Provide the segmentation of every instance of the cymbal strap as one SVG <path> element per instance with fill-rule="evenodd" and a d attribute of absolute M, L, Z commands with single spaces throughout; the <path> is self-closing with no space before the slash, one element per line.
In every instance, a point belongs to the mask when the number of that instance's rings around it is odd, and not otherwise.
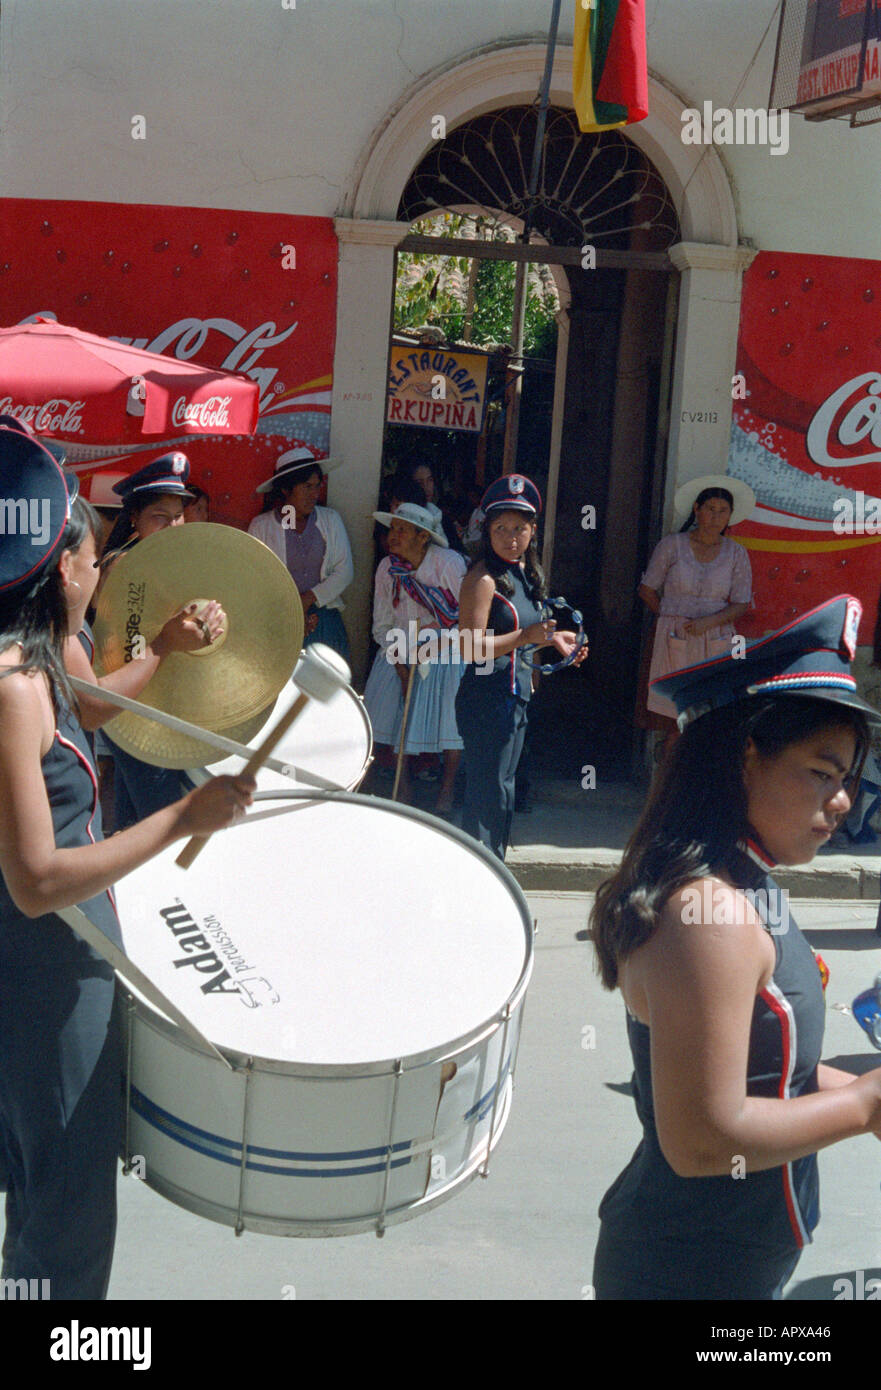
<path fill-rule="evenodd" d="M 126 955 L 114 942 L 95 926 L 79 906 L 56 909 L 56 914 L 108 962 L 124 983 L 133 987 L 155 1007 L 230 1070 L 235 1070 L 231 1062 L 211 1043 L 191 1021 Z"/>

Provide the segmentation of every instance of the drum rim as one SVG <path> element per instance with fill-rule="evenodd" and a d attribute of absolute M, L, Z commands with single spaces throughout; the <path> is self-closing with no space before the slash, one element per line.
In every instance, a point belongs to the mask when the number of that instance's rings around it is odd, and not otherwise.
<path fill-rule="evenodd" d="M 363 806 L 401 816 L 404 820 L 416 820 L 454 840 L 486 863 L 508 889 L 517 906 L 524 932 L 525 955 L 520 973 L 511 991 L 495 1013 L 482 1020 L 466 1032 L 431 1049 L 359 1063 L 329 1063 L 287 1062 L 234 1049 L 205 1032 L 206 1037 L 226 1058 L 241 1058 L 255 1067 L 285 1074 L 314 1078 L 340 1076 L 374 1076 L 392 1074 L 397 1062 L 407 1062 L 406 1071 L 444 1060 L 475 1044 L 510 1021 L 516 1009 L 520 1008 L 533 970 L 535 953 L 533 920 L 523 891 L 505 864 L 487 848 L 457 827 L 427 812 L 378 797 L 349 791 L 328 792 L 292 789 L 279 790 L 277 799 L 282 801 L 339 802 Z M 137 1007 L 148 1011 L 160 1029 L 200 1056 L 219 1064 L 212 1056 L 145 1000 L 125 980 L 119 980 L 120 988 L 135 1001 Z M 246 817 L 228 829 L 233 833 L 249 822 Z"/>
<path fill-rule="evenodd" d="M 329 1063 L 288 1062 L 254 1053 L 246 1054 L 205 1036 L 229 1063 L 232 1073 L 242 1074 L 246 1072 L 280 1075 L 305 1080 L 347 1080 L 371 1077 L 395 1077 L 397 1062 L 402 1063 L 402 1073 L 408 1073 L 451 1060 L 492 1037 L 501 1029 L 515 1020 L 531 976 L 531 969 L 525 980 L 518 980 L 517 992 L 508 999 L 497 1014 L 484 1021 L 469 1033 L 445 1043 L 437 1049 L 369 1062 Z M 138 1019 L 176 1045 L 207 1061 L 220 1065 L 217 1059 L 175 1023 L 161 1014 L 155 1006 L 135 991 L 134 987 L 117 977 L 118 986 Z"/>
<path fill-rule="evenodd" d="M 358 706 L 367 735 L 367 744 L 366 755 L 361 769 L 356 778 L 341 789 L 353 792 L 363 781 L 373 761 L 374 755 L 374 740 L 372 724 L 362 696 L 349 685 L 339 687 Z M 204 782 L 196 782 L 193 773 L 205 774 L 205 780 L 218 774 L 216 770 L 225 762 L 231 761 L 235 755 L 225 754 L 212 763 L 205 763 L 179 770 L 197 785 L 204 785 Z M 257 741 L 257 735 L 265 733 L 265 726 L 271 719 L 282 693 L 280 692 L 263 726 L 253 737 Z M 317 777 L 325 775 L 306 766 L 303 771 L 314 772 Z"/>

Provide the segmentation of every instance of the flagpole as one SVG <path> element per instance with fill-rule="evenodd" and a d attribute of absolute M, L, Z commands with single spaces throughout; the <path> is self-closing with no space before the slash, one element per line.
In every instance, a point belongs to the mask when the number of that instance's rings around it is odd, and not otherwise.
<path fill-rule="evenodd" d="M 523 352 L 528 264 L 524 261 L 516 264 L 511 333 L 513 349 L 508 368 L 508 381 L 506 385 L 506 421 L 502 470 L 505 475 L 513 472 L 516 465 L 523 372 L 522 358 Z M 529 179 L 526 211 L 523 228 L 518 240 L 528 243 L 531 232 L 549 101 L 549 94 L 562 0 L 553 0 L 552 12 L 544 71 L 540 90 L 537 123 Z"/>

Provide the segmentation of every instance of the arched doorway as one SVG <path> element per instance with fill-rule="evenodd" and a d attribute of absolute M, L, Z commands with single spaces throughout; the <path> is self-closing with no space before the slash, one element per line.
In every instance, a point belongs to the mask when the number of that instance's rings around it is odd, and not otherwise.
<path fill-rule="evenodd" d="M 337 495 L 355 541 L 357 582 L 363 586 L 365 629 L 372 543 L 363 519 L 376 497 L 384 424 L 385 367 L 396 250 L 411 230 L 401 215 L 404 189 L 436 142 L 437 116 L 443 112 L 448 133 L 489 113 L 534 102 L 544 64 L 545 46 L 530 42 L 493 47 L 418 79 L 397 101 L 366 147 L 336 224 L 341 246 L 332 438 L 333 451 L 360 463 L 347 477 L 346 493 Z M 678 217 L 681 239 L 668 252 L 679 278 L 679 305 L 667 300 L 664 318 L 668 344 L 676 325 L 675 351 L 669 352 L 670 398 L 666 482 L 654 477 L 652 498 L 657 532 L 668 523 L 672 493 L 680 482 L 703 471 L 725 471 L 730 423 L 730 376 L 733 371 L 742 273 L 753 253 L 739 247 L 735 205 L 725 170 L 714 148 L 685 146 L 681 140 L 683 101 L 659 80 L 650 77 L 650 116 L 628 130 L 626 139 L 646 155 L 667 189 Z M 632 592 L 619 582 L 616 567 L 633 538 L 629 526 L 622 538 L 609 529 L 594 547 L 596 583 L 604 621 L 619 632 L 632 622 Z M 571 105 L 571 49 L 559 47 L 553 68 L 549 100 L 563 112 Z M 612 306 L 586 302 L 578 308 L 586 328 L 577 332 L 585 354 L 597 343 L 589 315 L 610 316 Z M 613 469 L 608 480 L 619 516 L 627 515 L 626 475 Z M 557 419 L 557 445 L 562 455 L 564 432 L 583 435 L 591 422 L 571 417 Z M 629 318 L 618 302 L 619 320 L 630 324 L 619 342 L 632 343 L 639 296 L 630 295 Z M 561 588 L 579 560 L 555 543 L 554 565 L 561 565 Z M 558 348 L 558 385 L 565 379 L 569 398 L 576 396 L 570 374 L 583 378 L 585 366 L 561 368 Z M 600 641 L 609 661 L 608 694 L 614 700 L 615 641 Z M 646 491 L 630 479 L 629 506 L 646 505 Z M 563 510 L 589 505 L 593 498 L 583 495 L 560 499 Z M 566 317 L 559 336 L 564 357 L 574 321 Z M 713 422 L 697 431 L 686 422 L 689 410 Z M 578 247 L 559 253 L 561 267 L 578 260 Z M 583 489 L 593 493 L 596 479 L 586 470 Z M 633 369 L 619 353 L 615 360 L 625 375 Z M 620 448 L 627 449 L 626 435 L 619 433 Z M 658 411 L 659 425 L 666 426 L 663 408 Z M 607 342 L 606 358 L 618 349 Z M 552 503 L 555 479 L 548 477 Z"/>
<path fill-rule="evenodd" d="M 589 763 L 606 779 L 631 773 L 632 727 L 642 623 L 636 589 L 661 503 L 666 431 L 658 428 L 669 397 L 669 349 L 673 326 L 668 317 L 669 246 L 679 241 L 679 222 L 667 189 L 650 160 L 621 132 L 582 136 L 571 111 L 554 107 L 548 112 L 536 198 L 529 198 L 528 171 L 538 123 L 534 105 L 488 112 L 460 125 L 434 144 L 410 176 L 397 210 L 397 220 L 413 224 L 442 210 L 477 214 L 485 236 L 492 236 L 493 220 L 521 225 L 527 213 L 541 244 L 528 247 L 531 264 L 551 264 L 564 282 L 567 305 L 565 350 L 556 356 L 560 390 L 540 394 L 530 380 L 531 356 L 513 366 L 523 373 L 524 396 L 519 449 L 515 454 L 506 428 L 505 461 L 498 447 L 478 457 L 479 482 L 488 483 L 507 467 L 529 473 L 548 500 L 544 518 L 544 555 L 552 589 L 584 613 L 593 654 L 580 676 L 544 681 L 534 704 L 535 715 L 554 736 L 534 748 L 533 763 L 553 776 L 571 778 Z M 480 265 L 482 254 L 497 262 L 488 268 L 497 279 L 498 261 L 515 252 L 509 241 L 465 244 L 459 238 L 454 249 Z M 442 252 L 444 239 L 410 236 L 401 241 L 399 252 L 422 247 Z M 391 426 L 386 435 L 403 433 L 418 451 L 432 431 Z M 607 614 L 601 601 L 601 586 L 628 595 Z M 543 431 L 530 412 L 547 410 Z M 509 322 L 495 332 L 508 337 Z"/>

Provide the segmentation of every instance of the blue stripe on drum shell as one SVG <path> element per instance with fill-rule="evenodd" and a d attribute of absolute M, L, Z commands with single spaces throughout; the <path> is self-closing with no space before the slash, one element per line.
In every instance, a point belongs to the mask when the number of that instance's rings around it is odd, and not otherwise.
<path fill-rule="evenodd" d="M 131 1105 L 136 1114 L 160 1133 L 180 1144 L 213 1159 L 237 1167 L 241 1166 L 241 1144 L 200 1129 L 166 1111 L 151 1101 L 133 1086 L 131 1092 Z M 382 1162 L 368 1166 L 323 1168 L 294 1168 L 256 1162 L 249 1157 L 245 1163 L 245 1168 L 282 1176 L 315 1177 L 349 1177 L 386 1171 L 386 1147 L 334 1153 L 284 1151 L 249 1144 L 246 1152 L 278 1160 L 343 1162 L 380 1156 Z M 408 1164 L 413 1160 L 409 1154 L 392 1160 L 389 1166 L 394 1169 Z M 410 1140 L 392 1145 L 392 1152 L 410 1149 Z M 227 1149 L 228 1153 L 218 1152 L 216 1148 Z"/>
<path fill-rule="evenodd" d="M 503 1085 L 507 1078 L 511 1065 L 511 1053 L 503 1066 L 499 1080 L 466 1112 L 464 1119 L 468 1121 L 476 1117 L 479 1122 L 485 1119 L 493 1104 L 497 1089 Z"/>

